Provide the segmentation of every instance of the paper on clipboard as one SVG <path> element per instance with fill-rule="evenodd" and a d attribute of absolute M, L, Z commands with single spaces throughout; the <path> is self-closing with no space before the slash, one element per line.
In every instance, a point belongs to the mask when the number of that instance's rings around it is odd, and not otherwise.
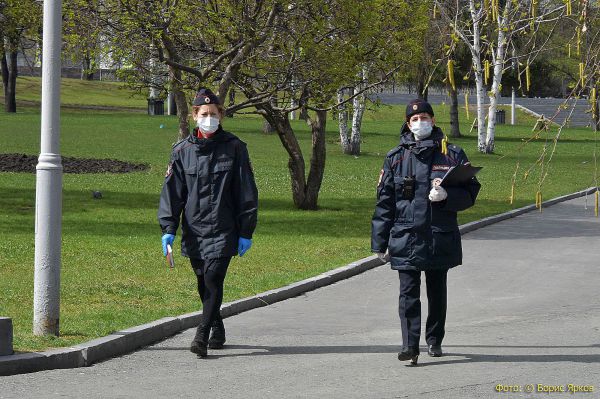
<path fill-rule="evenodd" d="M 167 252 L 166 259 L 167 257 L 167 262 L 170 268 L 174 268 L 175 266 L 174 262 L 173 253 L 171 245 L 167 245 Z"/>
<path fill-rule="evenodd" d="M 473 167 L 475 166 L 461 164 L 451 167 L 441 181 L 440 185 L 444 187 L 466 185 L 483 167 Z"/>

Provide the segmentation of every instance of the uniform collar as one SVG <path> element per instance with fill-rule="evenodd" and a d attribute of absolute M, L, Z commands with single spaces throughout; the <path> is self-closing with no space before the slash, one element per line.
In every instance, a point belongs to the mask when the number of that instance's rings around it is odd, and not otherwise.
<path fill-rule="evenodd" d="M 219 127 L 211 138 L 198 138 L 197 133 L 198 127 L 193 128 L 192 133 L 189 135 L 188 140 L 193 143 L 198 144 L 209 143 L 213 143 L 227 141 L 231 140 L 234 136 L 230 133 L 222 129 L 220 124 Z"/>

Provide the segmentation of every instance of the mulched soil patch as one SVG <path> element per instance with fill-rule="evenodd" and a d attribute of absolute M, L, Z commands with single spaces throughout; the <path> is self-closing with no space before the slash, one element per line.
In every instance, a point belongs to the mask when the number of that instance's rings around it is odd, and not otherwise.
<path fill-rule="evenodd" d="M 92 159 L 68 157 L 62 157 L 63 173 L 126 173 L 137 171 L 143 171 L 149 169 L 149 165 L 145 164 L 134 164 L 122 161 L 110 159 Z M 38 156 L 12 153 L 13 154 L 0 154 L 0 172 L 24 172 L 35 173 L 38 160 Z"/>

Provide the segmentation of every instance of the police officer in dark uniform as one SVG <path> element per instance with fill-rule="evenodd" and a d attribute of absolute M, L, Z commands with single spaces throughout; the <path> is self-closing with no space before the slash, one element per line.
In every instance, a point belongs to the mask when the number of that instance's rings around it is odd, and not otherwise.
<path fill-rule="evenodd" d="M 481 185 L 473 178 L 462 186 L 445 188 L 439 185 L 441 179 L 453 165 L 468 164 L 467 157 L 461 148 L 448 143 L 440 128 L 435 126 L 434 112 L 430 104 L 420 99 L 410 101 L 406 109 L 406 122 L 402 127 L 400 144 L 388 153 L 384 161 L 377 189 L 377 201 L 372 223 L 372 250 L 384 261 L 390 261 L 392 269 L 398 270 L 400 281 L 399 310 L 403 342 L 402 350 L 398 355 L 398 360 L 411 360 L 411 364 L 416 365 L 418 359 L 421 328 L 421 306 L 420 297 L 421 271 L 425 272 L 429 307 L 425 333 L 429 356 L 442 356 L 441 344 L 445 334 L 447 271 L 462 263 L 461 239 L 457 221 L 457 212 L 473 206 Z"/>
<path fill-rule="evenodd" d="M 198 282 L 198 290 L 203 306 L 203 315 L 190 350 L 202 357 L 207 357 L 207 347 L 214 349 L 222 348 L 225 341 L 225 331 L 220 312 L 223 296 L 223 285 L 227 269 L 232 257 L 238 254 L 242 257 L 252 244 L 252 237 L 257 221 L 258 196 L 246 144 L 222 128 L 220 122 L 225 114 L 217 96 L 208 89 L 203 88 L 198 91 L 193 101 L 193 117 L 197 124 L 191 135 L 174 145 L 161 194 L 158 217 L 162 232 L 163 254 L 167 255 L 167 245 L 172 245 L 181 220 L 181 235 L 182 256 L 189 257 Z"/>

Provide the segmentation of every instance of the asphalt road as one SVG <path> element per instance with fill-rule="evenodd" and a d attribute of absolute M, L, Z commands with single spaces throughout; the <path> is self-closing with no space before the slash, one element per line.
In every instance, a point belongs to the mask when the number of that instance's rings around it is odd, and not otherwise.
<path fill-rule="evenodd" d="M 516 104 L 520 105 L 538 114 L 543 115 L 547 118 L 551 118 L 557 123 L 561 124 L 569 117 L 569 126 L 574 127 L 586 127 L 591 126 L 592 120 L 589 110 L 590 106 L 586 99 L 571 99 L 565 102 L 565 99 L 549 98 L 539 98 L 517 97 Z M 385 104 L 406 104 L 417 96 L 413 94 L 384 92 L 369 95 L 374 100 L 378 99 Z M 443 103 L 449 104 L 450 100 L 448 96 L 444 94 L 433 93 L 428 96 L 428 101 L 433 104 L 435 112 L 435 105 Z M 511 105 L 511 97 L 500 97 L 497 102 L 502 105 Z M 476 107 L 476 98 L 473 92 L 469 97 L 470 107 Z M 459 106 L 464 107 L 464 94 L 459 95 Z M 505 116 L 505 123 L 510 123 L 510 110 Z M 487 97 L 485 102 L 489 104 Z M 565 104 L 567 108 L 562 108 Z"/>
<path fill-rule="evenodd" d="M 398 275 L 386 266 L 289 300 L 241 314 L 225 320 L 228 336 L 226 349 L 210 352 L 208 359 L 199 359 L 187 350 L 195 331 L 189 330 L 151 347 L 86 368 L 48 371 L 0 378 L 0 398 L 158 398 L 189 397 L 230 398 L 537 398 L 565 397 L 600 398 L 600 297 L 598 268 L 600 256 L 600 220 L 594 217 L 592 208 L 585 209 L 585 197 L 548 207 L 543 213 L 533 212 L 468 233 L 463 238 L 464 264 L 449 272 L 449 307 L 444 358 L 431 358 L 422 353 L 418 367 L 408 367 L 396 358 L 401 338 L 397 311 Z M 538 390 L 569 389 L 569 383 L 587 390 L 592 385 L 593 393 L 545 393 Z M 496 392 L 497 385 L 512 387 L 520 392 Z M 422 337 L 422 351 L 426 351 Z"/>

